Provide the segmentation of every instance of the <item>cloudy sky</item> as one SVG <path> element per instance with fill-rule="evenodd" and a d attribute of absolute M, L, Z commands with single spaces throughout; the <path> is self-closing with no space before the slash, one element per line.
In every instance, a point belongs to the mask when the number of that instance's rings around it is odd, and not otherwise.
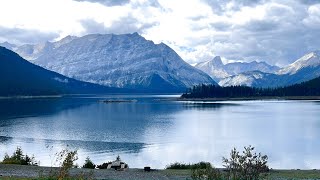
<path fill-rule="evenodd" d="M 68 35 L 80 36 L 92 33 L 113 33 L 120 34 L 137 32 L 146 38 L 157 43 L 164 42 L 174 49 L 186 62 L 193 63 L 208 60 L 217 55 L 222 56 L 225 61 L 231 60 L 252 61 L 266 61 L 272 64 L 284 65 L 293 61 L 306 53 L 320 48 L 320 0 L 148 0 L 36 0 L 0 0 L 0 42 L 5 41 L 18 44 L 58 40 Z"/>

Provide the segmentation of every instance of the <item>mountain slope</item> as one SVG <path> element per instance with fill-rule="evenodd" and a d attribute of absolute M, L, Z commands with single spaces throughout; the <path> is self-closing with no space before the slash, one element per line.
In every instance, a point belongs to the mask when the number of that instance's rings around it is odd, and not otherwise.
<path fill-rule="evenodd" d="M 27 61 L 22 58 L 17 54 L 3 47 L 0 47 L 0 96 L 5 96 L 28 95 L 32 96 L 37 95 L 54 95 L 59 94 L 82 93 L 104 93 L 112 91 L 115 93 L 116 89 L 107 88 L 89 83 L 82 82 L 66 77 L 54 72 L 49 71 L 45 69 L 35 65 Z"/>
<path fill-rule="evenodd" d="M 17 47 L 16 46 L 16 45 L 10 43 L 6 41 L 7 42 L 0 43 L 0 46 L 3 47 L 8 48 L 6 49 L 12 50 Z"/>
<path fill-rule="evenodd" d="M 276 87 L 287 86 L 307 81 L 320 76 L 320 60 L 319 56 L 320 52 L 317 51 L 307 54 L 293 63 L 279 70 L 274 74 L 263 73 L 261 71 L 257 77 L 256 72 L 251 72 L 241 73 L 237 75 L 226 78 L 220 81 L 219 85 L 223 86 L 244 85 L 256 87 Z"/>
<path fill-rule="evenodd" d="M 96 83 L 104 86 L 137 89 L 158 92 L 184 91 L 188 87 L 198 84 L 215 84 L 215 82 L 206 74 L 183 61 L 171 48 L 164 44 L 155 44 L 151 41 L 145 39 L 136 33 L 132 34 L 117 35 L 111 34 L 94 34 L 81 37 L 67 37 L 60 41 L 46 45 L 50 49 L 42 50 L 40 54 L 33 54 L 32 58 L 39 57 L 30 61 L 45 68 L 59 73 L 69 77 L 88 82 Z"/>
<path fill-rule="evenodd" d="M 212 77 L 215 81 L 219 81 L 225 78 L 242 73 L 250 71 L 259 71 L 267 73 L 273 73 L 280 69 L 276 66 L 272 66 L 264 62 L 258 62 L 254 61 L 249 63 L 243 62 L 237 62 L 225 64 L 223 64 L 221 59 L 220 56 L 216 56 L 215 58 L 209 61 L 205 62 L 198 63 L 195 67 L 205 72 Z"/>
<path fill-rule="evenodd" d="M 279 70 L 280 69 L 278 66 L 274 66 L 270 65 L 265 62 L 261 62 L 254 61 L 250 62 L 239 62 L 229 63 L 225 65 L 225 68 L 228 73 L 232 75 L 235 75 L 243 72 L 254 71 L 260 71 L 266 73 L 273 73 Z"/>
<path fill-rule="evenodd" d="M 287 74 L 291 75 L 299 73 L 299 71 L 305 68 L 315 68 L 320 66 L 320 58 L 319 60 L 320 51 L 316 51 L 307 54 L 302 57 L 286 67 L 282 68 L 276 73 L 280 75 Z"/>
<path fill-rule="evenodd" d="M 280 77 L 276 75 L 271 73 L 266 73 L 259 71 L 249 71 L 251 72 L 246 72 L 242 73 L 222 79 L 219 83 L 220 86 L 237 86 L 242 85 L 240 86 L 259 87 L 274 87 L 274 84 L 278 84 L 281 83 Z"/>
<path fill-rule="evenodd" d="M 209 61 L 203 62 L 201 62 L 195 65 L 196 68 L 201 70 L 206 73 L 217 82 L 222 79 L 227 77 L 231 75 L 224 69 L 224 64 L 223 64 L 220 56 L 216 56 L 215 58 Z"/>

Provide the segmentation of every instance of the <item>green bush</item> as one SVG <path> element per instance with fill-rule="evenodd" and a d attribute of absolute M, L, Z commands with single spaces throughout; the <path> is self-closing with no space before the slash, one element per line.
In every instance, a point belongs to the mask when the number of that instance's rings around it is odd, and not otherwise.
<path fill-rule="evenodd" d="M 84 164 L 82 168 L 95 169 L 96 165 L 91 161 L 89 157 L 87 157 Z"/>
<path fill-rule="evenodd" d="M 241 154 L 235 149 L 237 148 L 232 149 L 230 154 L 230 158 L 223 158 L 224 167 L 225 167 L 228 173 L 228 179 L 235 180 L 255 180 L 264 179 L 266 176 L 269 169 L 267 165 L 267 163 L 268 157 L 265 155 L 261 155 L 261 153 L 256 154 L 258 153 L 252 152 L 254 151 L 254 147 L 250 146 L 248 147 L 244 147 L 244 149 L 243 154 Z"/>
<path fill-rule="evenodd" d="M 67 150 L 69 149 L 65 149 L 58 153 L 56 153 L 56 158 L 57 156 L 56 162 L 59 162 L 59 167 L 60 167 L 58 175 L 58 179 L 64 179 L 69 178 L 69 173 L 70 169 L 75 167 L 74 163 L 78 158 L 77 150 L 73 151 Z"/>
<path fill-rule="evenodd" d="M 166 169 L 201 169 L 212 168 L 211 164 L 208 162 L 201 162 L 193 164 L 185 164 L 176 162 L 176 163 L 171 164 L 167 166 L 166 165 Z"/>
<path fill-rule="evenodd" d="M 206 167 L 208 168 L 200 169 L 201 168 L 193 169 L 192 171 L 191 178 L 194 180 L 222 180 L 224 179 L 222 175 L 218 169 L 211 167 Z"/>
<path fill-rule="evenodd" d="M 23 155 L 23 152 L 21 148 L 19 147 L 17 147 L 17 148 L 13 154 L 14 155 L 10 156 L 7 154 L 5 154 L 5 155 L 2 162 L 0 163 L 5 164 L 11 164 L 28 165 L 38 165 L 38 164 L 33 156 L 31 157 L 27 155 Z"/>

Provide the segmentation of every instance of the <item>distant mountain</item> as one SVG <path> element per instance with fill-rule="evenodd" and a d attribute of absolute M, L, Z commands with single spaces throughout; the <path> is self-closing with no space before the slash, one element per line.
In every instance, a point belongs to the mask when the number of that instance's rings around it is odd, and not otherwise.
<path fill-rule="evenodd" d="M 290 75 L 298 74 L 299 72 L 300 71 L 306 68 L 315 68 L 320 67 L 320 60 L 319 55 L 320 57 L 320 51 L 315 51 L 305 55 L 291 64 L 279 70 L 276 74 L 281 75 L 287 74 Z"/>
<path fill-rule="evenodd" d="M 242 85 L 257 87 L 275 87 L 286 86 L 295 84 L 307 81 L 320 76 L 320 61 L 319 54 L 320 56 L 320 51 L 315 51 L 307 54 L 293 63 L 285 67 L 280 69 L 273 74 L 253 71 L 249 72 L 241 73 L 224 79 L 219 82 L 219 85 L 223 86 Z"/>
<path fill-rule="evenodd" d="M 253 61 L 248 63 L 246 62 L 239 62 L 229 63 L 225 65 L 225 68 L 228 73 L 232 75 L 235 75 L 243 72 L 254 71 L 260 71 L 266 73 L 273 73 L 279 70 L 280 69 L 278 66 L 274 66 L 270 65 L 265 62 L 261 62 Z"/>
<path fill-rule="evenodd" d="M 195 67 L 201 70 L 206 73 L 217 82 L 222 79 L 227 77 L 231 75 L 224 69 L 224 64 L 223 64 L 220 56 L 216 56 L 215 58 L 209 61 L 203 62 L 201 62 L 195 65 Z"/>
<path fill-rule="evenodd" d="M 182 92 L 187 88 L 197 84 L 216 84 L 208 75 L 186 63 L 171 48 L 164 44 L 155 44 L 136 33 L 119 35 L 109 34 L 93 34 L 80 37 L 76 37 L 68 36 L 60 41 L 51 43 L 49 42 L 38 45 L 26 45 L 26 47 L 20 47 L 16 50 L 20 55 L 45 68 L 75 79 L 111 87 L 116 87 L 136 89 L 157 92 Z"/>
<path fill-rule="evenodd" d="M 212 77 L 215 81 L 219 81 L 225 78 L 245 72 L 252 71 L 259 71 L 267 73 L 273 73 L 280 69 L 280 68 L 276 66 L 272 66 L 264 62 L 258 62 L 254 61 L 249 63 L 245 62 L 235 62 L 233 63 L 223 64 L 221 59 L 220 56 L 216 56 L 215 58 L 209 61 L 205 62 L 198 63 L 195 67 L 205 72 Z"/>
<path fill-rule="evenodd" d="M 12 50 L 17 47 L 15 44 L 12 44 L 6 41 L 7 42 L 0 43 L 0 46 L 3 47 L 8 48 L 6 49 Z"/>
<path fill-rule="evenodd" d="M 279 80 L 279 76 L 271 73 L 266 73 L 259 71 L 250 71 L 248 72 L 240 73 L 240 74 L 232 76 L 222 79 L 219 83 L 220 86 L 237 86 L 242 85 L 240 86 L 259 87 L 274 87 L 274 82 L 277 82 L 276 84 L 282 83 L 283 82 L 278 82 Z"/>
<path fill-rule="evenodd" d="M 72 79 L 51 71 L 49 71 L 43 68 L 33 64 L 22 58 L 17 54 L 12 51 L 7 49 L 3 47 L 0 47 L 0 96 L 11 96 L 26 95 L 30 96 L 41 95 L 55 95 L 60 94 L 83 93 L 98 93 L 117 92 L 117 89 L 113 89 L 89 83 L 81 82 L 77 80 Z"/>
<path fill-rule="evenodd" d="M 19 46 L 17 46 L 13 45 L 12 48 L 7 48 L 14 51 L 24 58 L 31 61 L 36 59 L 44 54 L 46 54 L 53 50 L 53 49 L 58 48 L 63 45 L 70 42 L 78 37 L 75 36 L 68 36 L 56 42 L 51 42 L 47 41 L 43 43 L 37 44 L 26 44 Z"/>

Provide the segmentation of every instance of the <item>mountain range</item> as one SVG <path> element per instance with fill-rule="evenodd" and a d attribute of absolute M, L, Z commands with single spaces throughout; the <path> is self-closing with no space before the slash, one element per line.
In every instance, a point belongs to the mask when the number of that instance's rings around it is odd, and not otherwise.
<path fill-rule="evenodd" d="M 311 52 L 289 65 L 281 68 L 276 66 L 270 65 L 265 62 L 236 62 L 224 64 L 219 56 L 216 57 L 209 61 L 198 63 L 194 67 L 185 62 L 175 51 L 163 43 L 157 44 L 145 39 L 137 33 L 120 35 L 110 34 L 92 34 L 81 37 L 72 36 L 68 36 L 56 42 L 46 42 L 38 44 L 26 44 L 19 46 L 5 42 L 0 45 L 15 52 L 32 63 L 54 72 L 61 74 L 65 78 L 70 78 L 70 82 L 82 83 L 87 82 L 91 85 L 96 84 L 97 89 L 103 86 L 129 89 L 139 92 L 181 92 L 190 87 L 200 84 L 211 84 L 223 86 L 245 85 L 255 87 L 275 87 L 286 86 L 303 82 L 320 76 L 320 61 L 319 57 L 320 51 Z"/>
<path fill-rule="evenodd" d="M 249 63 L 245 62 L 237 62 L 233 63 L 223 64 L 221 58 L 218 56 L 209 61 L 199 63 L 195 65 L 195 67 L 205 72 L 213 78 L 221 86 L 237 86 L 241 85 L 253 87 L 280 87 L 287 86 L 307 81 L 320 76 L 320 58 L 319 60 L 320 51 L 315 51 L 305 55 L 293 63 L 281 68 L 279 67 L 270 65 L 264 62 L 258 62 L 254 61 Z"/>
<path fill-rule="evenodd" d="M 251 71 L 240 73 L 236 75 L 225 78 L 219 81 L 219 85 L 223 86 L 242 85 L 257 87 L 281 87 L 296 84 L 310 80 L 316 78 L 320 76 L 320 51 L 315 51 L 305 55 L 297 60 L 293 63 L 278 70 L 273 73 L 268 73 L 260 71 Z"/>
<path fill-rule="evenodd" d="M 76 94 L 83 93 L 89 94 L 103 93 L 118 92 L 120 89 L 106 87 L 90 83 L 83 82 L 66 77 L 55 72 L 50 71 L 38 66 L 33 64 L 22 58 L 14 52 L 5 48 L 6 47 L 0 47 L 0 77 L 1 75 L 0 84 L 1 85 L 0 92 L 0 96 L 24 96 L 47 95 Z"/>
<path fill-rule="evenodd" d="M 232 63 L 224 64 L 223 63 L 220 56 L 217 56 L 211 60 L 204 62 L 199 63 L 195 65 L 195 67 L 205 72 L 209 75 L 216 81 L 218 82 L 225 78 L 236 75 L 242 73 L 252 71 L 259 71 L 267 73 L 273 73 L 280 69 L 279 67 L 270 65 L 265 62 L 259 62 L 255 61 L 247 63 L 248 62 L 236 62 Z"/>
<path fill-rule="evenodd" d="M 199 84 L 217 84 L 207 74 L 193 67 L 187 63 L 172 49 L 163 43 L 157 44 L 145 39 L 137 33 L 120 35 L 108 34 L 93 34 L 80 37 L 68 36 L 57 42 L 48 42 L 36 45 L 30 45 L 14 46 L 10 48 L 31 62 L 47 69 L 78 80 L 97 84 L 109 87 L 125 88 L 155 92 L 183 92 L 187 88 Z"/>

